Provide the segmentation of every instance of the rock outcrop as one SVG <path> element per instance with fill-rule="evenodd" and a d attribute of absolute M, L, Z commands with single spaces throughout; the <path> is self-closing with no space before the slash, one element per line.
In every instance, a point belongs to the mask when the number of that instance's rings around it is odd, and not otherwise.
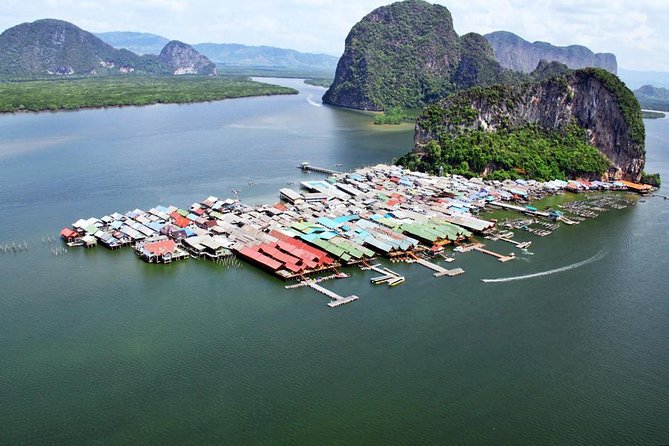
<path fill-rule="evenodd" d="M 645 162 L 644 146 L 645 132 L 639 104 L 632 93 L 616 76 L 601 69 L 588 68 L 542 82 L 517 86 L 495 86 L 484 88 L 475 88 L 456 94 L 428 107 L 417 121 L 414 152 L 421 153 L 430 141 L 438 140 L 445 135 L 455 135 L 466 130 L 481 130 L 487 132 L 531 126 L 549 130 L 560 130 L 574 123 L 586 131 L 588 142 L 606 156 L 610 164 L 606 178 L 639 181 Z"/>
<path fill-rule="evenodd" d="M 189 45 L 179 41 L 173 40 L 168 43 L 162 50 L 159 56 L 160 63 L 170 68 L 173 75 L 192 74 L 216 75 L 216 65 L 206 57 L 202 55 Z"/>
<path fill-rule="evenodd" d="M 346 39 L 345 51 L 339 61 L 333 84 L 323 97 L 325 103 L 344 107 L 367 110 L 383 110 L 397 105 L 409 108 L 422 106 L 455 91 L 475 85 L 487 85 L 507 81 L 507 76 L 512 76 L 495 61 L 492 51 L 483 37 L 472 33 L 460 38 L 454 30 L 450 12 L 443 6 L 431 4 L 421 0 L 407 0 L 375 9 L 352 28 Z"/>
<path fill-rule="evenodd" d="M 614 74 L 617 72 L 617 63 L 615 55 L 608 53 L 595 53 L 586 47 L 579 45 L 572 45 L 564 47 L 554 46 L 549 43 L 537 41 L 532 43 L 527 41 L 515 34 L 505 31 L 499 31 L 484 35 L 494 52 L 496 60 L 505 68 L 526 73 L 532 72 L 541 60 L 560 62 L 573 69 L 592 67 L 602 68 Z"/>

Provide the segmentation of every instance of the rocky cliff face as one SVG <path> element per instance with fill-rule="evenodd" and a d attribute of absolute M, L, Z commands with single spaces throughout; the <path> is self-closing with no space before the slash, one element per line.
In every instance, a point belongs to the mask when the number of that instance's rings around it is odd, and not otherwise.
<path fill-rule="evenodd" d="M 170 68 L 173 75 L 193 74 L 216 75 L 216 66 L 209 59 L 202 55 L 189 45 L 178 41 L 170 41 L 162 50 L 159 56 L 159 61 L 164 65 Z"/>
<path fill-rule="evenodd" d="M 512 33 L 504 31 L 499 31 L 484 35 L 493 50 L 497 61 L 505 68 L 526 73 L 532 72 L 537 66 L 540 60 L 555 61 L 562 63 L 573 69 L 592 67 L 602 68 L 614 74 L 617 72 L 617 63 L 615 55 L 608 53 L 594 53 L 584 46 L 574 45 L 563 47 L 555 46 L 545 42 L 538 42 L 531 43 Z"/>
<path fill-rule="evenodd" d="M 338 64 L 333 84 L 323 97 L 325 103 L 345 107 L 367 110 L 381 110 L 392 106 L 417 107 L 433 101 L 456 90 L 483 83 L 488 84 L 503 81 L 506 75 L 505 71 L 494 59 L 493 54 L 485 39 L 475 34 L 469 34 L 461 39 L 454 30 L 451 15 L 445 7 L 431 4 L 421 0 L 407 0 L 375 9 L 354 26 L 347 37 L 345 50 Z"/>
<path fill-rule="evenodd" d="M 623 179 L 639 181 L 645 162 L 644 138 L 645 134 L 639 105 L 633 95 L 616 76 L 599 69 L 584 69 L 540 83 L 517 86 L 498 86 L 471 89 L 449 97 L 429 107 L 418 120 L 416 126 L 414 151 L 421 152 L 428 143 L 446 133 L 453 134 L 470 129 L 492 132 L 502 129 L 511 129 L 531 125 L 544 129 L 560 129 L 574 123 L 585 130 L 590 143 L 606 156 L 610 163 L 607 178 Z"/>

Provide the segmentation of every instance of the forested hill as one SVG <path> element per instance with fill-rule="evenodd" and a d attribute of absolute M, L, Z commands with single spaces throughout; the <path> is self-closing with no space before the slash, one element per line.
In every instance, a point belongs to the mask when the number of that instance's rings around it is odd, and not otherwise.
<path fill-rule="evenodd" d="M 602 69 L 588 68 L 538 83 L 510 86 L 477 87 L 448 97 L 426 108 L 416 125 L 414 152 L 403 157 L 397 162 L 406 167 L 423 171 L 483 175 L 498 179 L 525 177 L 544 180 L 571 177 L 640 180 L 645 162 L 645 133 L 639 104 L 630 90 L 614 75 Z"/>
<path fill-rule="evenodd" d="M 325 103 L 345 107 L 368 110 L 381 110 L 396 106 L 411 108 L 430 103 L 453 92 L 475 85 L 489 85 L 497 83 L 512 83 L 522 75 L 503 69 L 496 60 L 490 47 L 483 37 L 473 33 L 460 37 L 454 30 L 451 15 L 447 8 L 420 0 L 405 0 L 374 10 L 353 27 L 346 39 L 344 52 L 338 63 L 334 82 L 323 98 Z"/>
<path fill-rule="evenodd" d="M 212 63 L 190 47 L 186 48 L 183 43 L 176 51 L 174 45 L 168 45 L 168 54 L 140 56 L 126 49 L 116 49 L 93 34 L 65 21 L 52 19 L 44 19 L 29 23 L 24 23 L 5 30 L 0 36 L 0 77 L 40 77 L 73 75 L 144 74 L 213 74 Z"/>

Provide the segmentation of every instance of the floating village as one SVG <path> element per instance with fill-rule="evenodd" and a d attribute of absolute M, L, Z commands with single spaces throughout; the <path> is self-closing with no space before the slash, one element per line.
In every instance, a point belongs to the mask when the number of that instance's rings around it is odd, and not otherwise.
<path fill-rule="evenodd" d="M 453 253 L 474 251 L 507 262 L 516 259 L 515 252 L 503 254 L 487 249 L 480 239 L 507 241 L 512 249 L 526 249 L 532 242 L 514 240 L 515 231 L 525 231 L 539 237 L 548 235 L 562 224 L 573 225 L 611 209 L 621 209 L 635 202 L 625 194 L 601 194 L 566 203 L 557 209 L 537 209 L 530 204 L 534 200 L 565 191 L 616 190 L 648 193 L 652 190 L 647 186 L 621 181 L 614 182 L 509 180 L 502 182 L 456 176 L 433 176 L 383 164 L 343 173 L 302 163 L 301 169 L 330 175 L 327 179 L 301 182 L 299 191 L 289 188 L 280 189 L 280 201 L 273 205 L 249 206 L 236 199 L 220 199 L 213 196 L 184 208 L 173 206 L 157 206 L 147 211 L 137 209 L 123 213 L 114 213 L 98 218 L 80 219 L 60 232 L 61 239 L 70 246 L 92 247 L 99 244 L 109 249 L 131 246 L 137 256 L 149 263 L 165 264 L 191 258 L 205 259 L 226 264 L 243 260 L 289 282 L 285 288 L 309 287 L 331 299 L 327 305 L 335 307 L 357 300 L 358 296 L 340 296 L 323 286 L 326 280 L 350 277 L 343 269 L 354 266 L 379 274 L 369 280 L 376 285 L 398 286 L 406 279 L 402 276 L 374 260 L 381 256 L 392 262 L 407 262 L 431 269 L 435 277 L 452 277 L 465 273 L 461 268 L 446 268 L 440 265 L 454 261 Z M 519 217 L 498 221 L 484 216 L 492 209 L 512 210 Z"/>

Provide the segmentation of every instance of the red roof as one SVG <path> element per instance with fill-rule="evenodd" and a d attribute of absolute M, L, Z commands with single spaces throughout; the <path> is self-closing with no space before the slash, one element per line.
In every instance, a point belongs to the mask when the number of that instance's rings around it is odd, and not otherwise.
<path fill-rule="evenodd" d="M 203 215 L 205 211 L 201 208 L 197 208 L 192 211 L 193 213 L 199 216 Z"/>
<path fill-rule="evenodd" d="M 173 220 L 174 224 L 182 228 L 186 227 L 192 222 L 186 218 L 182 216 L 176 212 L 171 212 L 170 216 Z"/>
<path fill-rule="evenodd" d="M 259 250 L 265 254 L 285 264 L 296 264 L 299 262 L 299 258 L 297 258 L 288 254 L 284 253 L 273 247 L 265 244 L 259 245 Z"/>
<path fill-rule="evenodd" d="M 144 249 L 150 253 L 158 255 L 162 255 L 168 253 L 173 253 L 176 248 L 176 244 L 173 240 L 169 239 L 155 242 L 149 242 L 144 244 Z"/>
<path fill-rule="evenodd" d="M 273 205 L 274 208 L 282 212 L 284 212 L 288 210 L 288 209 L 284 204 L 280 203 L 277 203 Z"/>
<path fill-rule="evenodd" d="M 277 231 L 271 230 L 270 235 L 284 242 L 289 244 L 298 249 L 305 251 L 315 257 L 320 263 L 324 263 L 329 264 L 334 261 L 328 257 L 327 253 L 319 249 L 315 248 L 300 241 Z M 300 255 L 301 258 L 307 257 L 304 255 Z"/>
<path fill-rule="evenodd" d="M 69 228 L 63 228 L 60 233 L 61 237 L 66 238 L 73 238 L 78 236 L 78 233 L 75 231 Z"/>
<path fill-rule="evenodd" d="M 251 248 L 246 247 L 239 251 L 239 254 L 260 264 L 269 268 L 274 271 L 278 270 L 282 266 L 281 263 L 274 260 Z"/>

